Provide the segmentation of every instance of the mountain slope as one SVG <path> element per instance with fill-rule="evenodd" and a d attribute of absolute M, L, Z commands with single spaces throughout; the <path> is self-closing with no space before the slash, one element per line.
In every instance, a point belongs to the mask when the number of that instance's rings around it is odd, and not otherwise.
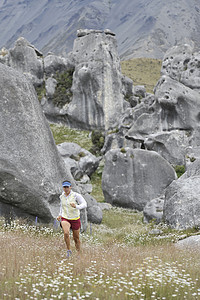
<path fill-rule="evenodd" d="M 134 57 L 143 57 L 162 58 L 167 49 L 174 45 L 181 43 L 193 43 L 198 49 L 200 46 L 200 41 L 198 32 L 200 31 L 200 0 L 179 0 L 175 1 L 169 0 L 165 2 L 161 0 L 135 0 L 133 1 L 125 0 L 34 0 L 14 1 L 10 0 L 0 0 L 0 24 L 1 28 L 0 47 L 4 46 L 8 48 L 12 47 L 17 38 L 21 35 L 38 48 L 45 54 L 50 51 L 61 54 L 71 51 L 76 34 L 77 29 L 83 28 L 94 29 L 103 29 L 108 28 L 115 32 L 118 43 L 119 53 L 122 59 L 126 59 Z"/>

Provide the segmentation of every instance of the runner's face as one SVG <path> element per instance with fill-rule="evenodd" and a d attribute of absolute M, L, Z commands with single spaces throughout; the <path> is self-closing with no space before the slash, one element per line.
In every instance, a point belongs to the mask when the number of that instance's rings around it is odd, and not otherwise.
<path fill-rule="evenodd" d="M 63 189 L 66 195 L 68 195 L 69 194 L 71 190 L 71 185 L 70 187 L 66 186 L 64 186 Z"/>

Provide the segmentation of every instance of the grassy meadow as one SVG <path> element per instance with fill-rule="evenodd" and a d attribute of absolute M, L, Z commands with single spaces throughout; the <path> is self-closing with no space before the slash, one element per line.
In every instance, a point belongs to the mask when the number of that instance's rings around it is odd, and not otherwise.
<path fill-rule="evenodd" d="M 195 234 L 191 231 L 179 232 L 168 229 L 165 225 L 143 224 L 142 213 L 127 209 L 113 208 L 108 211 L 104 211 L 104 216 L 102 224 L 88 224 L 87 231 L 81 234 L 81 244 L 82 248 L 80 254 L 76 253 L 74 245 L 71 237 L 73 256 L 67 260 L 65 245 L 62 232 L 57 222 L 46 227 L 38 224 L 29 225 L 23 220 L 14 221 L 9 225 L 5 225 L 3 218 L 0 223 L 0 245 L 1 249 L 0 274 L 0 299 L 49 299 L 149 299 L 200 299 L 200 250 L 181 250 L 175 246 L 175 242 L 187 235 Z M 153 234 L 152 229 L 157 229 L 157 234 Z"/>
<path fill-rule="evenodd" d="M 155 86 L 160 77 L 160 75 L 162 60 L 146 58 L 135 58 L 125 61 L 121 61 L 121 68 L 122 74 L 126 75 L 127 76 L 131 79 L 133 80 L 133 84 L 136 85 L 144 85 L 146 89 L 147 92 L 152 93 L 153 93 L 153 89 Z"/>
<path fill-rule="evenodd" d="M 56 219 L 53 224 L 44 225 L 36 223 L 31 225 L 25 220 L 16 220 L 6 225 L 4 218 L 0 219 L 0 247 L 1 251 L 0 270 L 0 300 L 26 300 L 30 299 L 45 300 L 61 299 L 66 300 L 84 299 L 121 300 L 176 299 L 181 300 L 200 299 L 200 249 L 181 249 L 176 245 L 177 241 L 191 235 L 200 234 L 194 229 L 183 231 L 177 231 L 169 228 L 164 224 L 157 225 L 153 222 L 148 224 L 143 223 L 143 213 L 134 210 L 114 207 L 109 210 L 103 210 L 103 219 L 101 225 L 89 223 L 86 232 L 81 233 L 81 252 L 77 254 L 71 237 L 73 255 L 67 260 L 66 253 L 66 248 L 63 238 L 63 233 Z M 70 129 L 60 125 L 50 124 L 56 144 L 64 142 L 75 142 L 85 149 L 90 150 L 92 145 L 90 132 Z M 157 79 L 153 82 L 146 79 L 152 76 L 143 77 L 134 71 L 140 69 L 140 63 L 146 62 L 146 59 L 139 60 L 135 70 L 131 70 L 132 62 L 137 62 L 134 58 L 127 66 L 122 61 L 122 70 L 126 67 L 134 75 L 125 74 L 132 78 L 135 84 L 142 84 L 151 90 Z M 92 195 L 100 202 L 104 201 L 101 185 L 102 166 L 100 166 L 91 178 L 93 189 Z M 155 61 L 155 68 L 160 69 L 160 62 Z M 151 68 L 144 72 L 150 72 Z M 151 60 L 153 65 L 155 60 Z"/>

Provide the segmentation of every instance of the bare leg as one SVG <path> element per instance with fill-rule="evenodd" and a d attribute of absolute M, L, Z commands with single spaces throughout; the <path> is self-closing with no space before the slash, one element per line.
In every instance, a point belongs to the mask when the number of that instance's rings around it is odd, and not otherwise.
<path fill-rule="evenodd" d="M 79 237 L 80 229 L 76 230 L 73 230 L 73 237 L 75 244 L 76 250 L 79 251 L 80 251 L 80 241 Z"/>
<path fill-rule="evenodd" d="M 66 221 L 62 221 L 61 223 L 64 233 L 64 238 L 67 248 L 67 250 L 70 250 L 70 229 L 71 225 L 70 223 Z"/>

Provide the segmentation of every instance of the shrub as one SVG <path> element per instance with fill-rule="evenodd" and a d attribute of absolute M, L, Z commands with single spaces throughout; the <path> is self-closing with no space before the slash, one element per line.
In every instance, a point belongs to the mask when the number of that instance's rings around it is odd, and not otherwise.
<path fill-rule="evenodd" d="M 42 85 L 35 88 L 38 98 L 38 99 L 40 102 L 45 95 L 46 95 L 45 82 L 43 82 Z"/>
<path fill-rule="evenodd" d="M 93 130 L 91 136 L 91 138 L 93 145 L 90 150 L 91 153 L 95 155 L 100 155 L 100 152 L 103 147 L 105 139 L 103 132 L 97 130 Z"/>
<path fill-rule="evenodd" d="M 184 174 L 185 172 L 185 166 L 183 165 L 177 165 L 175 166 L 174 167 L 174 168 L 178 177 L 178 178 Z"/>
<path fill-rule="evenodd" d="M 125 148 L 122 147 L 120 151 L 122 152 L 120 153 L 126 153 L 126 152 Z"/>
<path fill-rule="evenodd" d="M 55 76 L 54 75 L 55 80 L 56 78 L 57 84 L 54 95 L 52 100 L 55 106 L 62 107 L 66 104 L 71 102 L 72 97 L 72 93 L 71 89 L 73 80 L 73 74 L 74 70 L 73 69 L 65 72 L 59 73 L 57 72 Z"/>

